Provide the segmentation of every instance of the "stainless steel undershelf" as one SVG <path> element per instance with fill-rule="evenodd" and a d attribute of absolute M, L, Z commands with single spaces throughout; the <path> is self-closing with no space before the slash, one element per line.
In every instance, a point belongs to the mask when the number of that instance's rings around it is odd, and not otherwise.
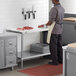
<path fill-rule="evenodd" d="M 31 51 L 33 52 L 27 51 L 23 51 L 22 56 L 22 60 L 26 60 L 35 58 L 40 57 L 45 55 L 49 55 L 51 53 L 43 53 L 35 52 Z M 21 52 L 18 53 L 18 58 L 21 58 Z"/>

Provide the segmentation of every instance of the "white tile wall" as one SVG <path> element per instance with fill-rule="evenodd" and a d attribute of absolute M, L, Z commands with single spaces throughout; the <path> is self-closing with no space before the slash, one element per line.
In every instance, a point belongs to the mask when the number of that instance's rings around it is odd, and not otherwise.
<path fill-rule="evenodd" d="M 29 1 L 25 0 L 21 0 L 20 4 L 21 2 L 21 7 L 25 9 L 25 12 L 29 10 L 32 10 L 32 6 L 34 6 L 34 10 L 36 10 L 36 19 L 34 19 L 33 20 L 32 15 L 30 19 L 27 18 L 24 22 L 24 24 L 29 25 L 31 24 L 31 26 L 35 26 L 35 27 L 41 24 L 43 24 L 47 23 L 48 19 L 48 13 L 49 7 L 48 9 L 49 5 L 49 0 L 27 0 Z"/>
<path fill-rule="evenodd" d="M 61 0 L 60 1 L 62 5 L 65 9 L 65 13 L 74 14 L 76 14 L 76 0 L 63 0 L 65 1 Z"/>

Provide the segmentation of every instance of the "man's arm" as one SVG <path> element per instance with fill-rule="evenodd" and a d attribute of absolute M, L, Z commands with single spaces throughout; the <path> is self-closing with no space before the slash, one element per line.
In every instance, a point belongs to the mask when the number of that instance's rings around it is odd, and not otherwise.
<path fill-rule="evenodd" d="M 54 22 L 56 18 L 57 10 L 54 8 L 52 8 L 49 13 L 49 20 L 47 24 L 46 25 L 46 26 L 50 25 Z"/>

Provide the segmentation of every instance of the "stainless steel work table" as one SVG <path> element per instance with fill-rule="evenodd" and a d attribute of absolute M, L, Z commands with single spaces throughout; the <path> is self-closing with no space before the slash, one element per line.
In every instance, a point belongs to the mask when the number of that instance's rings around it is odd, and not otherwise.
<path fill-rule="evenodd" d="M 29 30 L 25 30 L 21 31 L 11 28 L 12 29 L 7 29 L 7 31 L 21 34 L 21 53 L 18 54 L 18 58 L 20 58 L 21 64 L 21 68 L 23 68 L 23 60 L 26 60 L 39 57 L 42 56 L 51 54 L 49 53 L 51 52 L 47 53 L 43 53 L 33 52 L 27 51 L 23 51 L 23 38 L 24 34 L 34 32 L 39 32 L 48 31 L 48 28 L 40 28 Z"/>

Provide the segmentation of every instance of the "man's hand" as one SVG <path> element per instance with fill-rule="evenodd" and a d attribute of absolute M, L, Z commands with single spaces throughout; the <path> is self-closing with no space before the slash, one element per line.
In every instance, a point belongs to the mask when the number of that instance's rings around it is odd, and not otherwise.
<path fill-rule="evenodd" d="M 52 22 L 51 21 L 47 21 L 49 22 L 45 25 L 47 26 L 52 24 Z"/>

